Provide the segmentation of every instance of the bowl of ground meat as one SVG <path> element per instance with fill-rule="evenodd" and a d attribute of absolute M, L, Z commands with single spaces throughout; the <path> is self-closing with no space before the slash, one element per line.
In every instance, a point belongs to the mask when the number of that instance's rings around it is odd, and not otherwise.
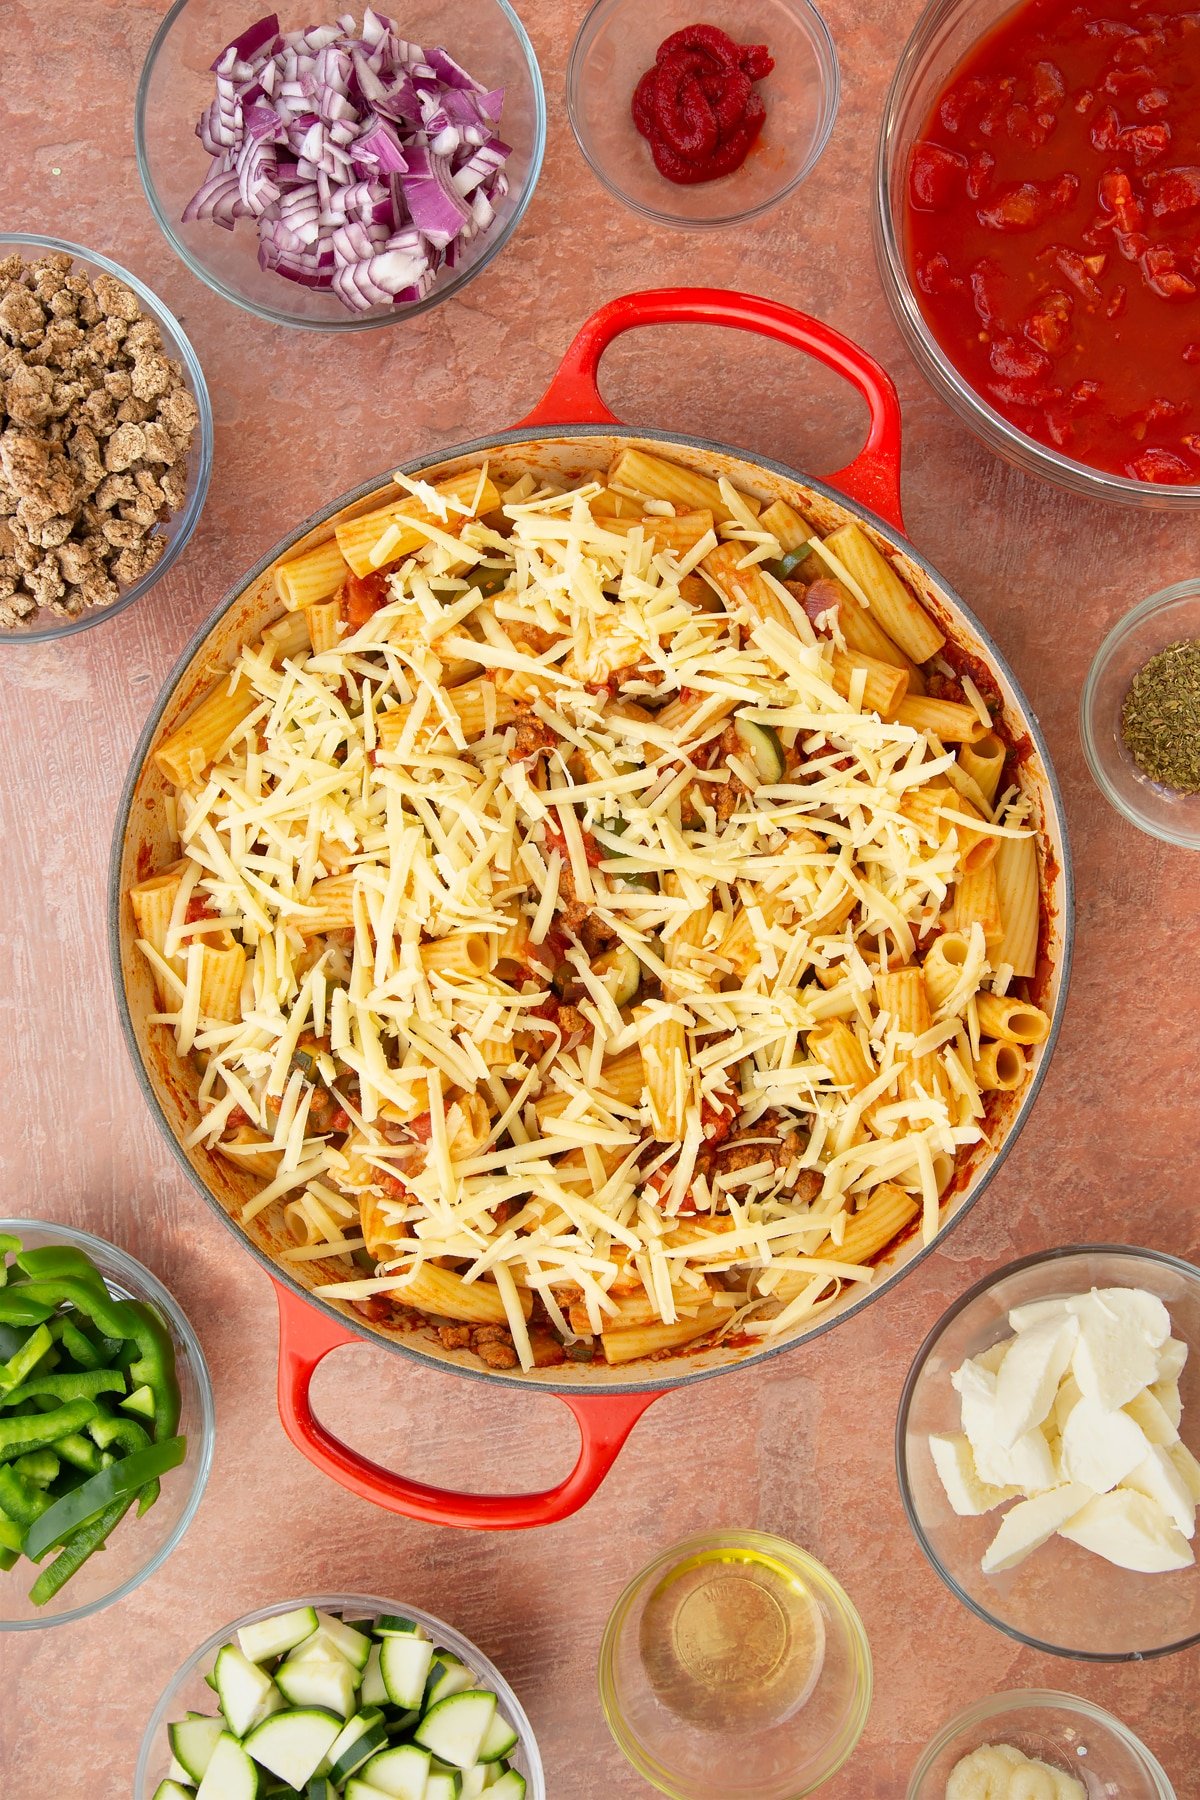
<path fill-rule="evenodd" d="M 62 636 L 109 618 L 142 596 L 181 554 L 202 512 L 211 470 L 213 435 L 211 408 L 200 362 L 177 321 L 142 283 L 108 258 L 57 239 L 0 233 L 0 640 L 33 641 Z"/>

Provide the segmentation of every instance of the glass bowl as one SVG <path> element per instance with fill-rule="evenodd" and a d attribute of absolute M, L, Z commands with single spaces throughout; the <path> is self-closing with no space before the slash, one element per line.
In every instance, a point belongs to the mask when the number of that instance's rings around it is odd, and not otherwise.
<path fill-rule="evenodd" d="M 1035 1650 L 1087 1661 L 1134 1661 L 1183 1649 L 1200 1641 L 1200 1568 L 1147 1576 L 1121 1569 L 1057 1536 L 1013 1568 L 993 1577 L 983 1574 L 980 1557 L 999 1525 L 999 1512 L 963 1518 L 952 1512 L 928 1451 L 929 1434 L 960 1431 L 959 1398 L 949 1379 L 961 1363 L 1011 1334 L 1006 1315 L 1013 1306 L 1109 1286 L 1141 1287 L 1160 1297 L 1171 1313 L 1173 1333 L 1193 1351 L 1180 1378 L 1184 1442 L 1200 1443 L 1200 1269 L 1165 1253 L 1118 1246 L 1082 1246 L 1041 1253 L 1011 1264 L 977 1283 L 942 1316 L 919 1350 L 902 1392 L 896 1430 L 896 1461 L 902 1501 L 918 1543 L 950 1590 L 981 1619 Z"/>
<path fill-rule="evenodd" d="M 108 605 L 89 607 L 76 618 L 61 618 L 42 607 L 30 616 L 30 624 L 0 629 L 0 643 L 26 643 L 64 637 L 111 619 L 149 591 L 181 554 L 198 523 L 207 495 L 213 460 L 213 422 L 209 396 L 200 361 L 178 322 L 157 296 L 126 269 L 101 254 L 56 238 L 20 233 L 0 233 L 0 259 L 17 252 L 28 262 L 53 251 L 70 254 L 79 272 L 91 277 L 104 273 L 117 278 L 134 292 L 144 313 L 158 324 L 166 354 L 181 363 L 186 384 L 199 410 L 199 423 L 190 448 L 188 484 L 183 504 L 158 531 L 167 545 L 156 565 Z"/>
<path fill-rule="evenodd" d="M 482 1684 L 497 1694 L 500 1705 L 519 1735 L 518 1744 L 507 1760 L 524 1776 L 527 1786 L 526 1800 L 547 1800 L 544 1773 L 532 1726 L 518 1698 L 499 1670 L 473 1643 L 448 1624 L 404 1601 L 357 1594 L 339 1595 L 304 1595 L 259 1608 L 223 1627 L 198 1647 L 167 1684 L 155 1707 L 140 1746 L 133 1786 L 134 1800 L 151 1800 L 158 1784 L 166 1775 L 172 1759 L 167 1727 L 190 1710 L 214 1715 L 217 1699 L 204 1680 L 217 1652 L 241 1627 L 305 1606 L 361 1617 L 397 1614 L 422 1624 L 438 1646 L 449 1649 L 478 1674 Z"/>
<path fill-rule="evenodd" d="M 1200 794 L 1183 794 L 1153 781 L 1132 760 L 1121 735 L 1121 710 L 1132 678 L 1148 659 L 1177 641 L 1200 638 L 1200 580 L 1178 582 L 1143 601 L 1113 627 L 1096 652 L 1081 695 L 1080 728 L 1087 763 L 1098 788 L 1119 813 L 1147 834 L 1188 849 L 1200 849 Z"/>
<path fill-rule="evenodd" d="M 647 1781 L 675 1800 L 801 1800 L 834 1775 L 852 1754 L 864 1729 L 872 1698 L 872 1658 L 861 1619 L 849 1598 L 827 1569 L 802 1549 L 780 1538 L 752 1530 L 701 1535 L 668 1548 L 636 1576 L 619 1599 L 603 1634 L 598 1671 L 602 1704 L 610 1731 L 622 1752 Z"/>
<path fill-rule="evenodd" d="M 353 314 L 330 292 L 312 291 L 258 266 L 258 236 L 251 219 L 239 220 L 231 233 L 206 220 L 183 223 L 182 213 L 207 172 L 209 160 L 194 132 L 197 120 L 216 92 L 210 66 L 220 51 L 264 10 L 252 0 L 177 0 L 161 22 L 147 55 L 135 100 L 135 143 L 139 172 L 149 204 L 164 235 L 191 272 L 226 299 L 269 322 L 321 331 L 355 331 L 404 322 L 458 293 L 504 249 L 530 202 L 541 168 L 546 136 L 545 98 L 537 60 L 524 26 L 507 0 L 412 0 L 398 20 L 406 40 L 441 45 L 476 77 L 506 91 L 500 130 L 514 151 L 506 166 L 511 190 L 498 207 L 495 224 L 467 248 L 453 271 L 444 271 L 423 300 Z M 274 7 L 284 32 L 335 19 L 340 9 L 329 0 L 286 0 Z M 353 15 L 361 21 L 362 0 Z"/>
<path fill-rule="evenodd" d="M 741 224 L 784 200 L 811 172 L 829 140 L 838 110 L 840 78 L 836 49 L 823 16 L 806 0 L 729 0 L 700 10 L 704 21 L 719 26 L 741 43 L 767 43 L 777 65 L 758 87 L 768 112 L 761 137 L 740 169 L 716 181 L 677 187 L 658 173 L 648 145 L 634 126 L 629 107 L 639 78 L 654 62 L 658 46 L 667 36 L 696 21 L 697 7 L 682 0 L 596 0 L 580 26 L 571 51 L 567 75 L 567 110 L 581 151 L 601 182 L 631 209 L 660 224 L 694 231 Z"/>
<path fill-rule="evenodd" d="M 1179 486 L 1143 482 L 1077 462 L 1027 435 L 993 409 L 955 368 L 926 322 L 910 276 L 905 233 L 905 190 L 911 150 L 944 86 L 965 56 L 1013 7 L 1013 0 L 930 0 L 902 52 L 884 104 L 875 162 L 873 229 L 876 258 L 888 302 L 914 360 L 937 394 L 987 447 L 1017 467 L 1081 496 L 1154 509 L 1190 510 L 1200 506 L 1200 485 Z"/>
<path fill-rule="evenodd" d="M 149 1270 L 118 1248 L 86 1232 L 53 1222 L 19 1218 L 0 1220 L 0 1232 L 17 1235 L 26 1249 L 61 1244 L 75 1246 L 94 1260 L 113 1296 L 146 1302 L 160 1314 L 172 1337 L 181 1396 L 180 1432 L 189 1439 L 185 1463 L 163 1477 L 160 1498 L 142 1519 L 129 1513 L 109 1538 L 103 1552 L 93 1555 L 47 1605 L 36 1608 L 26 1597 L 35 1577 L 33 1565 L 22 1557 L 8 1574 L 0 1574 L 0 1631 L 37 1630 L 85 1619 L 126 1596 L 161 1567 L 187 1531 L 202 1499 L 213 1457 L 215 1423 L 212 1390 L 206 1361 L 197 1337 L 177 1302 Z"/>
<path fill-rule="evenodd" d="M 951 1718 L 925 1750 L 910 1779 L 906 1800 L 945 1800 L 947 1779 L 959 1759 L 987 1743 L 1012 1744 L 1027 1756 L 1040 1759 L 1074 1776 L 1084 1787 L 1089 1800 L 1103 1800 L 1119 1795 L 1122 1800 L 1175 1800 L 1175 1791 L 1157 1760 L 1120 1720 L 1088 1701 L 1054 1691 L 1016 1690 L 982 1699 Z"/>

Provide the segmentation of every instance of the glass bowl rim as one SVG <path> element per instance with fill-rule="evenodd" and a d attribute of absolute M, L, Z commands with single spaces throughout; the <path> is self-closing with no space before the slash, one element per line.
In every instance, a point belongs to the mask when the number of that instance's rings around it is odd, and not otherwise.
<path fill-rule="evenodd" d="M 201 1343 L 180 1304 L 154 1273 L 120 1246 L 81 1228 L 50 1220 L 27 1216 L 0 1219 L 0 1232 L 41 1232 L 88 1252 L 96 1251 L 116 1265 L 120 1277 L 160 1308 L 183 1343 L 196 1383 L 200 1419 L 190 1436 L 197 1439 L 194 1449 L 190 1441 L 186 1465 L 194 1461 L 191 1490 L 173 1529 L 154 1555 L 112 1591 L 73 1609 L 40 1618 L 11 1620 L 0 1617 L 0 1632 L 42 1630 L 83 1620 L 124 1599 L 161 1568 L 189 1528 L 202 1501 L 213 1461 L 215 1440 L 215 1407 L 210 1373 Z"/>
<path fill-rule="evenodd" d="M 180 1689 L 200 1668 L 204 1660 L 228 1642 L 245 1625 L 305 1606 L 344 1613 L 348 1608 L 361 1609 L 363 1616 L 396 1612 L 466 1646 L 479 1665 L 478 1673 L 496 1682 L 496 1692 L 518 1730 L 520 1749 L 530 1767 L 529 1800 L 545 1800 L 545 1773 L 534 1730 L 521 1701 L 500 1669 L 472 1640 L 446 1620 L 408 1603 L 360 1592 L 340 1593 L 320 1592 L 272 1602 L 244 1614 L 208 1636 L 169 1677 L 155 1705 L 140 1742 L 133 1783 L 134 1800 L 141 1800 L 150 1789 L 150 1765 L 159 1731 L 168 1723 L 168 1714 Z"/>
<path fill-rule="evenodd" d="M 1010 1689 L 987 1696 L 964 1707 L 944 1724 L 925 1747 L 909 1779 L 905 1800 L 921 1800 L 919 1782 L 925 1779 L 938 1756 L 962 1729 L 1008 1711 L 1057 1709 L 1073 1712 L 1109 1730 L 1141 1759 L 1158 1788 L 1157 1800 L 1176 1800 L 1174 1788 L 1157 1758 L 1124 1721 L 1094 1701 L 1053 1689 Z"/>
<path fill-rule="evenodd" d="M 961 374 L 928 326 L 907 271 L 891 201 L 890 181 L 900 113 L 939 31 L 955 13 L 967 14 L 980 0 L 929 0 L 905 41 L 884 99 L 876 143 L 872 188 L 873 234 L 876 258 L 888 305 L 921 372 L 941 397 L 995 453 L 1053 483 L 1086 498 L 1125 505 L 1141 505 L 1164 511 L 1200 509 L 1200 481 L 1184 484 L 1146 482 L 1094 467 L 1066 456 L 1024 432 L 1003 417 Z"/>
<path fill-rule="evenodd" d="M 756 204 L 710 217 L 689 217 L 642 202 L 626 191 L 591 153 L 578 120 L 578 99 L 582 84 L 580 72 L 585 39 L 594 36 L 604 15 L 628 4 L 628 0 L 592 0 L 572 40 L 565 75 L 565 97 L 568 116 L 575 142 L 587 165 L 608 192 L 637 215 L 669 228 L 696 233 L 735 227 L 756 218 L 788 199 L 813 171 L 827 147 L 839 115 L 842 83 L 840 61 L 830 27 L 814 0 L 780 0 L 797 15 L 802 15 L 813 31 L 822 102 L 819 127 L 807 157 L 782 186 Z"/>
<path fill-rule="evenodd" d="M 1080 736 L 1088 768 L 1101 794 L 1119 814 L 1147 835 L 1184 849 L 1200 850 L 1200 820 L 1192 834 L 1172 830 L 1169 826 L 1152 822 L 1118 793 L 1104 766 L 1095 742 L 1092 713 L 1099 685 L 1110 661 L 1123 642 L 1143 623 L 1181 600 L 1194 599 L 1200 607 L 1200 577 L 1193 577 L 1169 585 L 1144 599 L 1116 621 L 1105 635 L 1092 658 L 1080 695 Z M 1191 797 L 1200 809 L 1200 796 Z"/>
<path fill-rule="evenodd" d="M 540 179 L 547 140 L 547 108 L 541 68 L 527 30 L 509 0 L 490 0 L 509 25 L 523 56 L 533 92 L 534 122 L 529 165 L 522 190 L 511 214 L 502 227 L 492 235 L 477 259 L 435 286 L 421 299 L 377 316 L 346 313 L 345 318 L 302 318 L 236 293 L 181 241 L 159 196 L 146 147 L 146 121 L 151 77 L 177 19 L 194 0 L 175 0 L 157 27 L 141 68 L 134 104 L 134 146 L 138 173 L 148 205 L 166 241 L 190 273 L 216 294 L 250 315 L 270 323 L 320 334 L 370 330 L 398 325 L 461 293 L 475 276 L 482 273 L 507 245 L 522 221 Z"/>
<path fill-rule="evenodd" d="M 168 328 L 178 347 L 190 390 L 199 410 L 199 445 L 195 447 L 197 480 L 194 492 L 169 522 L 179 521 L 179 527 L 156 564 L 111 604 L 85 609 L 81 616 L 58 623 L 0 628 L 0 647 L 62 639 L 106 622 L 137 601 L 166 573 L 188 544 L 204 508 L 212 472 L 214 448 L 214 423 L 207 383 L 197 353 L 176 317 L 152 289 L 117 262 L 100 252 L 64 239 L 41 234 L 0 231 L 0 256 L 11 246 L 24 246 L 43 251 L 66 253 L 113 276 L 131 289 L 150 316 Z"/>
<path fill-rule="evenodd" d="M 1185 1276 L 1200 1289 L 1200 1268 L 1169 1252 L 1144 1247 L 1106 1243 L 1081 1243 L 1035 1252 L 1015 1260 L 978 1279 L 944 1310 L 921 1342 L 904 1381 L 898 1406 L 894 1440 L 895 1471 L 902 1504 L 912 1535 L 934 1571 L 955 1596 L 975 1617 L 1027 1648 L 1073 1661 L 1102 1664 L 1138 1663 L 1179 1652 L 1200 1643 L 1200 1628 L 1183 1639 L 1148 1649 L 1116 1652 L 1102 1652 L 1073 1649 L 1032 1636 L 1005 1622 L 967 1593 L 936 1553 L 917 1514 L 908 1473 L 906 1437 L 913 1396 L 930 1354 L 949 1326 L 976 1300 L 1003 1281 L 1028 1269 L 1085 1256 L 1119 1256 L 1161 1265 Z"/>
<path fill-rule="evenodd" d="M 832 1604 L 843 1624 L 860 1663 L 861 1676 L 854 1702 L 837 1739 L 837 1756 L 816 1785 L 822 1785 L 843 1767 L 857 1747 L 869 1717 L 874 1695 L 874 1660 L 865 1626 L 852 1598 L 826 1565 L 802 1546 L 775 1533 L 737 1526 L 694 1534 L 663 1548 L 628 1580 L 606 1619 L 597 1658 L 597 1680 L 602 1711 L 611 1736 L 628 1762 L 644 1779 L 674 1800 L 687 1800 L 683 1789 L 662 1783 L 675 1780 L 673 1773 L 658 1762 L 626 1722 L 614 1675 L 615 1646 L 639 1591 L 665 1565 L 698 1551 L 732 1545 L 770 1550 L 783 1560 L 785 1556 Z M 811 1786 L 797 1792 L 797 1798 L 816 1790 Z"/>

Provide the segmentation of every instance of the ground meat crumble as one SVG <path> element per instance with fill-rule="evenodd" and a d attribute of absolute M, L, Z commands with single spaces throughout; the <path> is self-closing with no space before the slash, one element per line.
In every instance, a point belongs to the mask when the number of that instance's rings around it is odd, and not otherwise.
<path fill-rule="evenodd" d="M 187 487 L 188 453 L 200 416 L 179 362 L 167 357 L 157 322 L 143 315 L 134 292 L 110 275 L 72 272 L 72 257 L 57 251 L 28 264 L 16 253 L 0 261 L 0 628 L 18 627 L 42 609 L 72 619 L 89 607 L 109 605 L 157 564 L 165 546 L 157 527 L 182 506 Z"/>

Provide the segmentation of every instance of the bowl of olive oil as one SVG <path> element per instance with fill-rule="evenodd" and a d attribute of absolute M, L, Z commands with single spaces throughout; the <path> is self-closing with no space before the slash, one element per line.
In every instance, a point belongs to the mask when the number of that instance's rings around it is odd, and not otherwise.
<path fill-rule="evenodd" d="M 831 1777 L 849 1758 L 865 1725 L 872 1689 L 871 1656 L 861 1620 L 849 1597 L 826 1569 L 799 1547 L 767 1534 L 746 1531 L 695 1537 L 664 1552 L 631 1581 L 612 1612 L 602 1643 L 599 1670 L 602 1703 L 614 1740 L 645 1779 L 676 1800 L 799 1800 Z"/>

